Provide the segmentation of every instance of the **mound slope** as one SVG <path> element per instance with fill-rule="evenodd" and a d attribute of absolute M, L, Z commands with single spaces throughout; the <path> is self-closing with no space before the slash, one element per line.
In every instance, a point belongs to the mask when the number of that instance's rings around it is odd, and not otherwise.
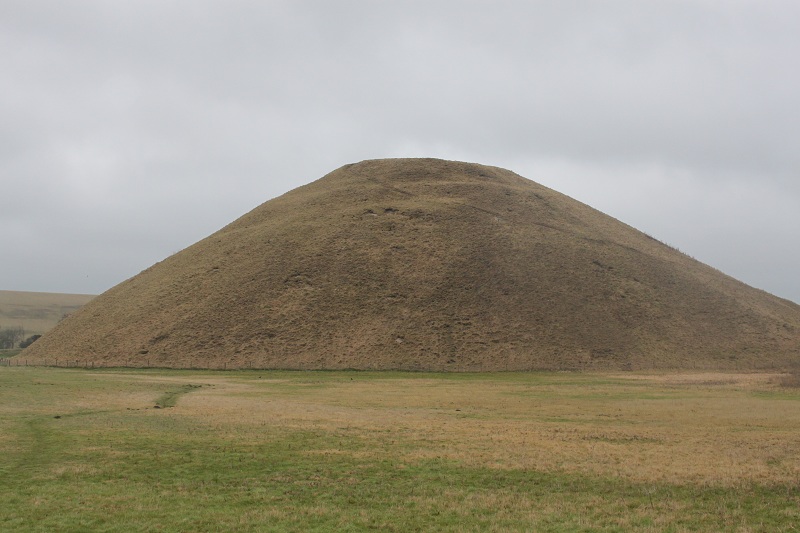
<path fill-rule="evenodd" d="M 21 358 L 71 358 L 112 365 L 223 367 L 473 370 L 706 368 L 750 369 L 780 367 L 800 357 L 800 306 L 743 284 L 590 207 L 502 168 L 430 159 L 369 160 L 341 168 L 312 183 L 267 202 L 207 238 L 157 264 L 99 296 L 26 350 Z"/>

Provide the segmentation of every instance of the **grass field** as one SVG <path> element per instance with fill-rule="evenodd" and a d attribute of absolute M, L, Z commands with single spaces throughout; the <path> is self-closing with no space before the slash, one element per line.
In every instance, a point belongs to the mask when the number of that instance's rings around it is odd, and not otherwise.
<path fill-rule="evenodd" d="M 94 370 L 0 367 L 0 530 L 5 531 L 685 531 L 796 531 L 800 522 L 800 390 L 779 387 L 777 376 L 704 374 L 681 375 L 539 374 L 431 374 L 339 372 L 237 372 Z"/>
<path fill-rule="evenodd" d="M 44 334 L 55 326 L 64 316 L 74 312 L 91 300 L 95 296 L 75 294 L 28 292 L 0 290 L 0 328 L 8 328 L 23 327 L 26 337 L 35 334 Z"/>

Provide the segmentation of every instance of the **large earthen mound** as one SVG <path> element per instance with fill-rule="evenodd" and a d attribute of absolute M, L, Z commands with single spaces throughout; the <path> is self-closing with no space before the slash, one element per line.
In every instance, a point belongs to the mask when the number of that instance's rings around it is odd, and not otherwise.
<path fill-rule="evenodd" d="M 229 368 L 319 368 L 469 370 L 710 368 L 743 370 L 784 366 L 800 356 L 800 306 L 745 285 L 584 204 L 500 168 L 430 159 L 371 160 L 341 168 L 316 181 L 269 201 L 214 234 L 111 289 L 62 322 L 20 356 L 33 361 L 75 360 L 110 365 Z"/>

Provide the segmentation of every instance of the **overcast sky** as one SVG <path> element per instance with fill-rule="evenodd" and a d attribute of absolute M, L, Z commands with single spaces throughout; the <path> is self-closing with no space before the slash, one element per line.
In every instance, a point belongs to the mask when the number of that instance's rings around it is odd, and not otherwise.
<path fill-rule="evenodd" d="M 316 179 L 346 163 L 382 157 L 440 157 L 502 166 L 608 213 L 749 284 L 800 303 L 800 2 L 759 0 L 501 1 L 338 1 L 0 0 L 0 289 L 97 294 L 213 232 L 267 200 Z"/>

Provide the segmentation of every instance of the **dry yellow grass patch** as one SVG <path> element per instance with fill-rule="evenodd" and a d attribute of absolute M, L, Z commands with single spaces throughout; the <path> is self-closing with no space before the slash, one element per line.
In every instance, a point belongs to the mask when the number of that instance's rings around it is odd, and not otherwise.
<path fill-rule="evenodd" d="M 355 374 L 317 380 L 300 374 L 278 379 L 242 379 L 233 374 L 183 398 L 172 415 L 194 417 L 221 428 L 233 426 L 256 439 L 264 426 L 323 431 L 375 444 L 359 454 L 390 457 L 399 463 L 424 458 L 453 459 L 466 465 L 508 469 L 579 472 L 615 476 L 639 482 L 687 482 L 731 486 L 743 483 L 787 483 L 800 477 L 800 394 L 778 390 L 771 375 L 701 374 L 666 374 L 600 378 L 571 375 L 503 375 L 479 379 L 396 377 L 384 379 Z M 331 448 L 331 454 L 348 452 Z"/>

